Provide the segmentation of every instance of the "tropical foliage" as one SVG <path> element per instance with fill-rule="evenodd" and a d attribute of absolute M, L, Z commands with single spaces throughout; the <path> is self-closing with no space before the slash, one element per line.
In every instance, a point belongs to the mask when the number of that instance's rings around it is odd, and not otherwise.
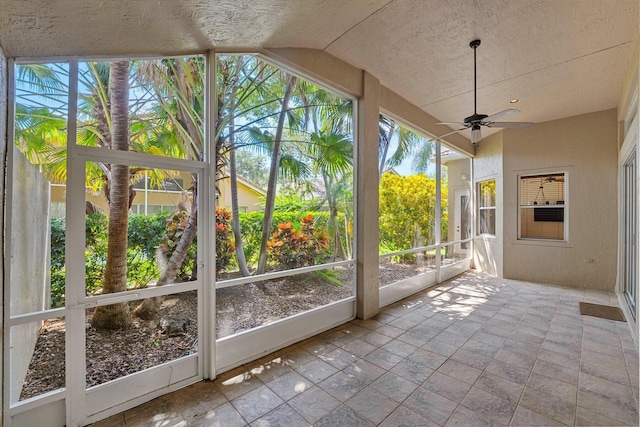
<path fill-rule="evenodd" d="M 353 258 L 353 104 L 255 55 L 222 55 L 215 58 L 217 115 L 211 124 L 217 191 L 229 187 L 231 206 L 216 210 L 216 272 L 247 275 Z M 78 76 L 77 133 L 74 138 L 79 145 L 197 161 L 204 159 L 205 61 L 200 57 L 79 63 Z M 175 211 L 148 219 L 129 214 L 137 182 L 148 179 L 150 187 L 161 188 L 164 181 L 178 176 L 179 172 L 141 166 L 130 166 L 96 162 L 86 162 L 86 186 L 89 192 L 102 193 L 109 204 L 103 216 L 87 217 L 87 292 L 119 292 L 157 279 L 157 285 L 196 278 L 199 180 L 194 176 Z M 406 179 L 381 173 L 412 158 L 415 171 L 428 172 L 435 145 L 383 115 L 380 124 L 381 237 L 386 247 L 409 248 L 422 239 L 425 244 L 433 241 L 435 186 L 433 179 L 421 174 Z M 67 162 L 67 97 L 70 78 L 67 65 L 20 65 L 16 111 L 16 145 L 52 183 L 65 183 Z M 238 190 L 239 175 L 267 188 L 262 212 L 240 213 Z M 53 280 L 63 290 L 64 253 L 52 252 L 52 264 L 60 267 Z M 152 317 L 158 301 L 150 298 L 135 314 Z M 64 223 L 59 223 L 55 243 L 64 241 Z"/>
<path fill-rule="evenodd" d="M 269 251 L 269 256 L 281 267 L 287 269 L 309 266 L 323 261 L 323 256 L 328 246 L 327 237 L 325 233 L 316 231 L 312 215 L 307 215 L 300 220 L 300 230 L 293 229 L 291 222 L 282 223 L 278 225 L 277 231 L 273 233 L 272 237 L 268 243 Z"/>
<path fill-rule="evenodd" d="M 128 232 L 127 265 L 127 289 L 146 286 L 149 281 L 158 277 L 158 268 L 156 260 L 156 252 L 162 243 L 166 228 L 168 212 L 160 212 L 153 216 L 133 215 L 129 217 Z M 85 246 L 85 281 L 87 293 L 91 295 L 103 291 L 104 271 L 107 255 L 107 240 L 108 216 L 98 213 L 87 216 L 85 232 L 86 239 Z M 52 218 L 51 223 L 51 306 L 55 308 L 64 305 L 65 285 L 65 253 L 66 229 L 67 225 L 64 219 Z"/>
<path fill-rule="evenodd" d="M 231 221 L 231 213 L 225 209 L 218 208 L 215 213 L 216 237 L 216 241 L 215 245 L 216 251 L 216 273 L 219 273 L 227 269 L 230 263 L 235 250 L 235 246 L 232 238 Z"/>
<path fill-rule="evenodd" d="M 428 173 L 429 167 L 433 162 L 433 156 L 435 153 L 435 143 L 404 126 L 398 124 L 392 119 L 381 114 L 379 120 L 379 176 L 382 177 L 383 173 L 388 170 L 397 167 L 410 160 L 413 172 L 418 173 Z"/>
<path fill-rule="evenodd" d="M 163 263 L 170 259 L 173 250 L 181 239 L 188 215 L 184 210 L 171 213 L 162 211 L 151 216 L 141 215 L 130 215 L 128 223 L 127 277 L 127 289 L 143 288 L 149 283 L 158 279 Z M 276 230 L 270 242 L 269 257 L 273 262 L 272 268 L 295 268 L 319 263 L 326 260 L 328 244 L 326 231 L 329 220 L 328 212 L 307 213 L 301 217 L 298 212 L 280 212 L 275 215 Z M 90 295 L 102 292 L 103 278 L 107 255 L 107 239 L 108 217 L 103 214 L 97 213 L 88 216 L 86 221 L 85 266 L 86 291 Z M 65 250 L 66 220 L 53 218 L 51 222 L 51 307 L 64 306 L 65 286 Z M 231 232 L 230 213 L 227 209 L 216 209 L 216 271 L 221 274 L 236 268 L 233 257 L 235 249 Z M 261 212 L 240 214 L 240 220 L 247 233 L 243 238 L 247 243 L 246 247 L 257 249 L 259 245 L 260 231 L 263 220 Z M 178 279 L 185 280 L 195 278 L 194 264 L 197 242 L 193 241 L 189 250 L 189 254 L 179 270 Z M 257 263 L 257 253 L 249 258 Z"/>
<path fill-rule="evenodd" d="M 411 175 L 407 177 L 386 173 L 381 177 L 380 192 L 380 242 L 382 246 L 390 247 L 394 250 L 402 250 L 429 245 L 435 243 L 436 193 L 436 183 L 434 179 L 422 174 Z M 442 192 L 442 235 L 447 236 L 447 188 L 443 185 Z"/>

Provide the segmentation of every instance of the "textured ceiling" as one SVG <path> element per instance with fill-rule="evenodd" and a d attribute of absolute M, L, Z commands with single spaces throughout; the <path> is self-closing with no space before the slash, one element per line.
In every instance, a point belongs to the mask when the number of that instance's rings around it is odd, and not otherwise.
<path fill-rule="evenodd" d="M 321 49 L 376 76 L 385 85 L 440 120 L 456 122 L 473 113 L 473 53 L 467 44 L 476 37 L 483 40 L 478 50 L 478 113 L 491 114 L 510 107 L 508 101 L 513 98 L 521 99 L 516 107 L 523 112 L 506 120 L 539 122 L 616 107 L 622 90 L 622 82 L 639 28 L 639 0 L 223 0 L 2 0 L 0 7 L 0 45 L 8 56 L 29 57 L 71 55 L 112 55 L 192 53 L 207 49 L 301 47 Z"/>

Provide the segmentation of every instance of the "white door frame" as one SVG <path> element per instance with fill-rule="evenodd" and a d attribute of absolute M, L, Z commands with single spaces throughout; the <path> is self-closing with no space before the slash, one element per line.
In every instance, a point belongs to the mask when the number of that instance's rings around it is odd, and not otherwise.
<path fill-rule="evenodd" d="M 454 240 L 458 241 L 472 238 L 471 197 L 470 190 L 465 188 L 466 189 L 454 189 L 454 195 L 455 199 L 454 206 L 455 215 L 454 222 Z M 459 243 L 455 245 L 455 252 L 459 254 L 467 256 L 470 255 L 470 250 L 471 242 Z M 467 197 L 467 211 L 468 215 L 466 227 L 467 226 L 466 238 L 465 235 L 464 237 L 462 219 L 462 206 L 463 208 L 462 199 L 463 197 Z"/>
<path fill-rule="evenodd" d="M 623 162 L 622 169 L 622 177 L 623 182 L 621 187 L 623 203 L 621 205 L 623 220 L 623 234 L 621 238 L 622 252 L 621 265 L 622 294 L 633 318 L 637 323 L 637 316 L 636 309 L 638 297 L 638 251 L 639 247 L 638 242 L 638 220 L 639 216 L 638 203 L 638 190 L 640 187 L 638 184 L 638 164 L 637 145 Z"/>
<path fill-rule="evenodd" d="M 619 152 L 618 172 L 619 178 L 618 190 L 619 220 L 618 270 L 617 293 L 620 306 L 624 312 L 633 336 L 637 345 L 640 340 L 639 320 L 640 314 L 640 298 L 638 286 L 640 270 L 640 223 L 640 198 L 636 192 L 640 186 L 640 114 L 636 113 L 635 118 L 629 127 L 622 146 Z M 634 215 L 635 208 L 635 260 L 630 258 L 634 256 L 629 254 L 626 240 L 633 237 L 628 235 L 627 221 Z M 634 183 L 626 181 L 634 178 L 627 176 L 625 167 L 632 159 L 635 155 L 635 178 L 636 194 L 625 194 L 625 190 Z M 631 274 L 635 274 L 635 307 L 628 301 L 625 287 L 629 285 L 625 280 L 632 280 Z M 635 206 L 627 206 L 630 201 Z"/>
<path fill-rule="evenodd" d="M 3 399 L 3 424 L 9 426 L 64 424 L 71 426 L 84 425 L 123 411 L 153 398 L 215 374 L 213 323 L 215 316 L 213 267 L 214 257 L 214 228 L 206 221 L 200 221 L 198 229 L 198 277 L 196 281 L 124 292 L 111 296 L 86 296 L 84 257 L 85 230 L 83 226 L 68 227 L 66 234 L 66 272 L 65 307 L 12 316 L 10 307 L 5 306 L 3 322 L 6 327 L 4 336 L 3 369 L 4 392 Z M 87 389 L 85 383 L 86 350 L 85 325 L 87 308 L 189 291 L 198 291 L 198 349 L 196 354 L 169 362 Z M 201 218 L 211 218 L 213 182 L 209 150 L 205 150 L 205 161 L 191 161 L 131 152 L 120 152 L 76 145 L 77 85 L 78 59 L 57 59 L 69 64 L 69 74 L 67 156 L 67 176 L 66 207 L 68 224 L 85 224 L 85 162 L 102 162 L 190 172 L 198 175 L 198 210 Z M 57 317 L 65 317 L 65 339 L 66 371 L 65 387 L 24 401 L 12 403 L 8 391 L 11 378 L 10 327 Z M 14 61 L 8 59 L 9 106 L 8 135 L 13 135 L 15 92 Z M 11 230 L 12 164 L 8 164 L 7 207 L 6 230 Z M 5 269 L 4 301 L 11 301 L 11 271 Z M 10 159 L 15 147 L 12 138 L 7 145 L 7 154 Z M 6 260 L 11 258 L 11 248 L 7 247 Z M 212 79 L 207 75 L 207 85 Z M 46 214 L 42 220 L 50 220 Z"/>
<path fill-rule="evenodd" d="M 67 232 L 67 284 L 73 284 L 66 289 L 67 303 L 67 388 L 69 395 L 67 402 L 67 425 L 83 425 L 116 413 L 150 398 L 167 392 L 170 387 L 177 388 L 203 379 L 204 360 L 202 352 L 206 327 L 203 321 L 204 311 L 204 267 L 206 237 L 198 231 L 198 263 L 201 267 L 196 281 L 119 293 L 115 296 L 86 296 L 84 286 L 84 252 L 85 232 L 84 227 L 71 227 Z M 185 357 L 146 369 L 88 389 L 85 388 L 84 370 L 70 368 L 86 365 L 85 316 L 86 309 L 99 306 L 194 290 L 198 291 L 198 352 L 194 355 Z M 73 153 L 68 160 L 67 222 L 72 223 L 83 223 L 85 215 L 84 187 L 86 163 L 97 161 L 182 171 L 198 174 L 198 183 L 204 182 L 205 164 L 198 162 L 165 158 L 138 153 L 118 152 L 91 147 L 69 146 L 68 152 Z M 202 199 L 206 192 L 206 185 L 198 190 L 199 203 L 198 214 L 201 218 L 209 217 L 208 208 Z"/>

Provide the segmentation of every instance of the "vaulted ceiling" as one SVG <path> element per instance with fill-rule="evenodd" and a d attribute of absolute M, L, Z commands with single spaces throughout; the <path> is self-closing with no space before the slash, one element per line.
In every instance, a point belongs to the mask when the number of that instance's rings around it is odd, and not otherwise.
<path fill-rule="evenodd" d="M 38 0 L 3 0 L 0 9 L 0 43 L 6 55 L 18 57 L 48 57 L 64 55 L 93 55 L 176 54 L 199 52 L 208 49 L 302 47 L 321 49 L 357 67 L 366 69 L 386 86 L 442 121 L 458 121 L 473 113 L 473 54 L 468 42 L 477 38 L 483 40 L 478 50 L 478 112 L 488 114 L 510 108 L 509 99 L 520 99 L 516 107 L 523 112 L 506 120 L 541 122 L 616 107 L 620 99 L 623 79 L 639 28 L 639 0 Z"/>

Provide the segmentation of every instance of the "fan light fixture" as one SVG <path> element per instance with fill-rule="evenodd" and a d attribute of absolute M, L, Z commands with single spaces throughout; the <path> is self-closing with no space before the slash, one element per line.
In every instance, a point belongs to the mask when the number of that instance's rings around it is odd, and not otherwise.
<path fill-rule="evenodd" d="M 478 124 L 472 124 L 471 129 L 471 139 L 473 144 L 477 144 L 480 140 L 481 138 L 481 134 L 480 125 Z"/>

